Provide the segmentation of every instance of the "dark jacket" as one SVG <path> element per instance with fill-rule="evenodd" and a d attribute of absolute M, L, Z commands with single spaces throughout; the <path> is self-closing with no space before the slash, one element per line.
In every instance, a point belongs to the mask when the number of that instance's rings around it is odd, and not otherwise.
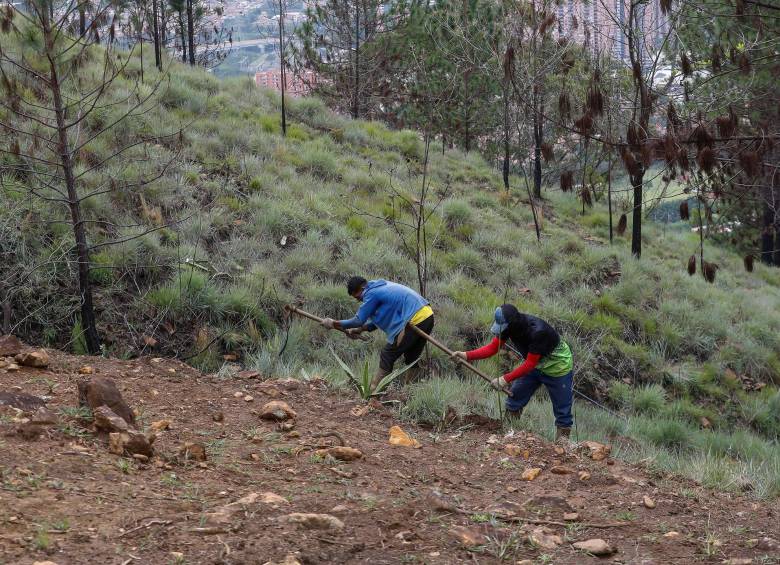
<path fill-rule="evenodd" d="M 511 340 L 515 348 L 525 357 L 530 353 L 535 353 L 545 357 L 551 354 L 562 340 L 556 330 L 545 321 L 532 315 L 520 313 L 515 306 L 506 303 L 500 307 L 505 319 L 509 324 L 507 329 L 499 336 L 502 341 Z"/>

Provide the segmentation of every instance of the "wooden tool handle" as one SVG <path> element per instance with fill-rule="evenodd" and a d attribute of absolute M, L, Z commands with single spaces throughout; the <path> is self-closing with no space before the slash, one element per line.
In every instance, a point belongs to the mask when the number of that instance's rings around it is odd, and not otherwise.
<path fill-rule="evenodd" d="M 451 357 L 454 357 L 454 352 L 437 340 L 414 325 L 410 324 L 408 325 L 419 335 Z M 492 379 L 469 362 L 458 357 L 456 361 L 461 364 L 486 381 L 492 384 L 493 379 Z M 508 395 L 512 394 L 506 389 L 502 388 L 501 391 Z"/>
<path fill-rule="evenodd" d="M 323 318 L 316 316 L 292 305 L 287 305 L 283 308 L 288 311 L 322 324 Z M 365 342 L 370 341 L 370 337 L 364 334 L 358 334 L 357 338 Z M 342 329 L 333 327 L 335 328 L 332 328 L 347 334 L 347 330 Z"/>

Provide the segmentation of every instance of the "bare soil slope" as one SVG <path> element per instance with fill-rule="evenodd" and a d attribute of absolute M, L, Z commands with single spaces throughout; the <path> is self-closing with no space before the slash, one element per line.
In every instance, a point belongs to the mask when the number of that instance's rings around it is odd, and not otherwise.
<path fill-rule="evenodd" d="M 521 432 L 508 437 L 486 426 L 458 420 L 442 431 L 424 430 L 399 421 L 392 410 L 379 404 L 364 405 L 350 395 L 333 393 L 323 382 L 274 381 L 246 372 L 228 380 L 204 375 L 179 362 L 161 359 L 125 361 L 78 357 L 49 350 L 49 368 L 0 369 L 0 391 L 46 397 L 48 407 L 59 417 L 56 423 L 40 426 L 42 434 L 25 433 L 25 413 L 0 405 L 0 564 L 31 564 L 39 560 L 65 564 L 264 563 L 518 563 L 683 563 L 778 563 L 780 531 L 775 505 L 712 492 L 673 478 L 659 477 L 608 458 L 594 462 L 586 450 L 562 449 Z M 111 376 L 135 412 L 141 430 L 165 418 L 172 423 L 154 441 L 155 456 L 147 463 L 109 453 L 106 438 L 93 433 L 91 423 L 79 418 L 77 382 L 89 377 L 90 366 L 93 376 Z M 286 402 L 298 415 L 293 421 L 276 422 L 259 419 L 262 406 L 273 400 Z M 314 451 L 341 442 L 363 453 L 361 458 L 347 463 Z M 604 539 L 614 552 L 602 558 L 575 549 L 574 543 L 595 538 Z M 389 428 L 397 424 L 422 444 L 420 448 L 389 445 Z M 205 445 L 206 461 L 185 460 L 178 453 L 186 441 Z M 542 469 L 534 480 L 521 480 L 521 474 L 532 468 Z"/>

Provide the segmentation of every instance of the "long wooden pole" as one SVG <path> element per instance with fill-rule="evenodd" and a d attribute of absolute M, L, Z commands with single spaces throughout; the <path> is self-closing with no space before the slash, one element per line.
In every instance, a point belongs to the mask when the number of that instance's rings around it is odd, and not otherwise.
<path fill-rule="evenodd" d="M 414 325 L 409 324 L 408 326 L 419 335 L 425 339 L 430 343 L 441 350 L 456 361 L 458 363 L 464 366 L 487 382 L 492 383 L 493 379 L 492 379 L 473 365 L 459 357 L 454 357 L 454 352 L 436 339 L 423 331 Z M 510 396 L 510 392 L 506 389 L 502 388 L 501 391 Z"/>
<path fill-rule="evenodd" d="M 283 308 L 288 311 L 322 324 L 323 319 L 291 305 L 287 305 Z M 370 340 L 369 336 L 362 334 L 358 334 L 357 338 L 363 341 L 368 341 Z M 339 331 L 348 335 L 346 330 L 339 328 L 333 328 Z"/>

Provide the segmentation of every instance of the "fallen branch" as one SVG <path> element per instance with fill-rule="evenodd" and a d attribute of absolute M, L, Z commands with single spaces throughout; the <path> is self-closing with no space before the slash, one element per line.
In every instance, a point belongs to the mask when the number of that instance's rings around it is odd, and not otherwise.
<path fill-rule="evenodd" d="M 129 534 L 139 530 L 147 528 L 154 525 L 169 525 L 173 522 L 170 520 L 150 520 L 149 522 L 136 527 L 122 533 L 117 537 L 122 537 Z"/>
<path fill-rule="evenodd" d="M 504 518 L 498 517 L 498 518 L 508 522 L 523 522 L 540 525 L 552 525 L 566 527 L 574 523 L 587 528 L 601 528 L 624 527 L 632 524 L 629 522 L 599 523 L 568 522 L 564 522 L 517 517 L 510 517 Z"/>

